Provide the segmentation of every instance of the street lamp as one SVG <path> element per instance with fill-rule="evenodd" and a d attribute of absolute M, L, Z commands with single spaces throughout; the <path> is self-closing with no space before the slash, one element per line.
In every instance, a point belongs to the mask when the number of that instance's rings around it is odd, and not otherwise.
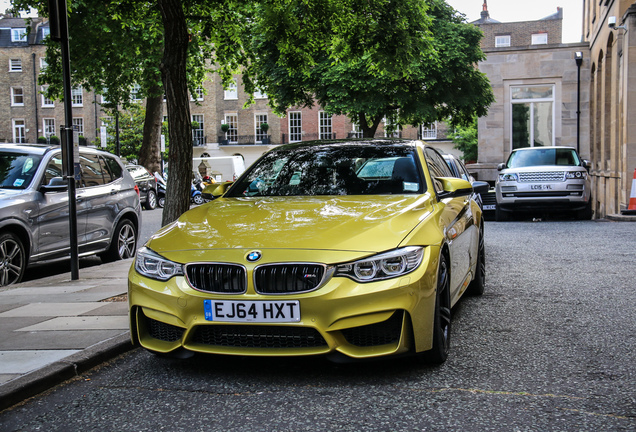
<path fill-rule="evenodd" d="M 583 60 L 583 52 L 575 52 L 574 56 L 577 67 L 577 112 L 576 110 L 577 118 L 576 143 L 577 153 L 580 153 L 580 92 L 580 81 L 581 67 Z"/>

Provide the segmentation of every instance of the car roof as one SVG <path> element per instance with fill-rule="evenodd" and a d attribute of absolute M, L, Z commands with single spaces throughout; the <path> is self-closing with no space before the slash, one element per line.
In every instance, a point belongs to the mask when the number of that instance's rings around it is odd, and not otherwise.
<path fill-rule="evenodd" d="M 418 146 L 424 147 L 426 145 L 421 141 L 417 140 L 382 138 L 379 139 L 364 138 L 360 139 L 325 140 L 308 141 L 287 144 L 277 147 L 273 150 L 309 149 L 310 148 L 320 150 L 339 147 L 349 146 L 372 147 L 383 146 L 408 147 L 414 148 Z"/>
<path fill-rule="evenodd" d="M 43 155 L 50 151 L 61 150 L 61 145 L 35 144 L 27 144 L 5 143 L 0 143 L 0 150 L 4 151 L 21 152 L 27 152 L 27 153 Z M 96 148 L 90 147 L 86 147 L 82 146 L 81 149 L 82 152 L 94 153 L 111 154 Z"/>
<path fill-rule="evenodd" d="M 542 150 L 549 149 L 561 149 L 576 150 L 575 148 L 567 146 L 537 146 L 533 147 L 526 147 L 515 149 L 514 148 L 513 152 L 524 151 L 534 151 L 544 149 Z"/>

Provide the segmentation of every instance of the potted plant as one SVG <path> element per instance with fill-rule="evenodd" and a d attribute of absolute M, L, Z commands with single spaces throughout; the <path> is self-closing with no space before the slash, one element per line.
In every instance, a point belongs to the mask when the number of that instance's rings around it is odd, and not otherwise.
<path fill-rule="evenodd" d="M 55 135 L 51 135 L 50 138 L 50 144 L 55 145 L 59 145 L 60 143 L 60 139 L 59 137 Z"/>
<path fill-rule="evenodd" d="M 222 123 L 221 125 L 221 129 L 224 135 L 221 137 L 219 137 L 219 143 L 222 145 L 227 145 L 229 142 L 228 138 L 227 140 L 227 135 L 225 135 L 229 130 L 229 125 L 225 123 Z"/>
<path fill-rule="evenodd" d="M 260 127 L 264 135 L 265 133 L 265 137 L 262 138 L 261 141 L 262 144 L 269 144 L 269 137 L 267 134 L 269 127 L 268 123 L 264 122 L 265 123 L 262 123 Z"/>
<path fill-rule="evenodd" d="M 47 138 L 45 136 L 41 136 L 37 138 L 37 143 L 40 144 L 47 144 Z"/>

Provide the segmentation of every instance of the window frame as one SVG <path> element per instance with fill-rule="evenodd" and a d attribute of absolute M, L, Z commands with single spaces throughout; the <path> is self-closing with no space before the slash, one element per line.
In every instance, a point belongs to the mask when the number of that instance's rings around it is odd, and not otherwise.
<path fill-rule="evenodd" d="M 238 144 L 238 113 L 229 113 L 224 115 L 224 121 L 229 127 L 228 131 L 225 134 L 225 139 L 231 144 Z"/>
<path fill-rule="evenodd" d="M 538 33 L 533 33 L 531 36 L 531 45 L 547 45 L 548 43 L 548 33 L 546 32 L 542 32 Z"/>
<path fill-rule="evenodd" d="M 54 100 L 48 99 L 45 94 L 48 89 L 48 86 L 41 86 L 41 90 L 42 102 L 41 107 L 44 108 L 54 108 L 55 106 Z"/>
<path fill-rule="evenodd" d="M 511 45 L 511 35 L 507 34 L 509 35 L 496 35 L 495 38 L 495 46 L 496 48 L 503 47 L 510 47 Z"/>
<path fill-rule="evenodd" d="M 11 88 L 11 106 L 14 107 L 20 107 L 25 105 L 24 100 L 25 96 L 23 87 L 13 86 Z M 16 99 L 17 97 L 21 98 L 21 102 L 17 102 Z M 16 94 L 16 90 L 18 90 L 19 88 L 19 94 Z"/>
<path fill-rule="evenodd" d="M 268 139 L 268 134 L 261 131 L 260 125 L 264 123 L 268 123 L 269 125 L 268 118 L 268 113 L 255 113 L 254 116 L 255 138 L 255 142 L 258 144 L 262 144 L 263 138 Z"/>
<path fill-rule="evenodd" d="M 232 80 L 232 82 L 228 84 L 228 88 L 224 90 L 224 100 L 238 100 L 238 87 L 236 82 Z"/>
<path fill-rule="evenodd" d="M 28 33 L 26 28 L 11 28 L 11 42 L 27 42 L 27 37 Z"/>
<path fill-rule="evenodd" d="M 333 133 L 333 116 L 329 114 L 322 110 L 319 113 L 319 140 L 328 139 L 332 139 Z"/>
<path fill-rule="evenodd" d="M 289 111 L 288 114 L 288 123 L 289 139 L 289 143 L 302 142 L 302 111 Z M 294 122 L 294 124 L 291 123 Z"/>
<path fill-rule="evenodd" d="M 9 61 L 9 72 L 21 72 L 23 71 L 22 66 L 22 59 L 20 58 L 10 58 Z"/>
<path fill-rule="evenodd" d="M 75 107 L 83 107 L 83 90 L 82 86 L 77 86 L 79 87 L 72 88 L 71 91 L 71 96 L 72 106 Z"/>
<path fill-rule="evenodd" d="M 550 146 L 556 146 L 556 83 L 542 83 L 540 84 L 524 84 L 510 85 L 509 89 L 510 111 L 510 115 L 509 119 L 510 123 L 510 151 L 518 148 L 535 147 L 535 109 L 535 104 L 540 103 L 551 103 L 551 116 L 550 120 L 551 124 L 551 141 Z M 532 127 L 529 132 L 529 146 L 514 147 L 514 105 L 521 105 L 524 104 L 530 104 L 529 110 L 530 116 L 528 122 Z M 551 87 L 551 97 L 513 98 L 513 92 L 519 88 L 531 88 L 534 87 Z"/>
<path fill-rule="evenodd" d="M 12 138 L 14 143 L 26 143 L 26 123 L 25 119 L 21 118 L 15 118 L 17 119 L 12 119 Z M 15 133 L 19 130 L 23 131 L 22 132 L 20 139 L 15 139 L 19 136 Z M 22 124 L 17 126 L 16 122 L 22 122 Z"/>

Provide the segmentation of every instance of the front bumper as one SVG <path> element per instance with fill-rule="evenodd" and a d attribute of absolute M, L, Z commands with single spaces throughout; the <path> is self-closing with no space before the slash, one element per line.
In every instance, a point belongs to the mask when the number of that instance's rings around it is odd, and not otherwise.
<path fill-rule="evenodd" d="M 510 181 L 499 182 L 496 186 L 496 198 L 498 207 L 507 210 L 583 210 L 590 201 L 590 190 L 589 183 L 584 180 L 569 180 L 565 182 L 552 182 L 530 183 Z"/>
<path fill-rule="evenodd" d="M 424 351 L 432 348 L 432 338 L 436 280 L 439 251 L 437 247 L 426 247 L 421 265 L 411 273 L 393 279 L 363 284 L 344 277 L 334 277 L 317 290 L 303 294 L 273 295 L 256 294 L 251 281 L 245 294 L 235 295 L 205 293 L 192 289 L 183 277 L 174 277 L 165 283 L 140 276 L 132 266 L 129 274 L 129 299 L 131 336 L 133 341 L 154 352 L 167 353 L 184 349 L 196 352 L 231 355 L 280 356 L 324 355 L 338 353 L 358 359 L 405 353 L 409 351 Z M 239 301 L 280 300 L 298 300 L 300 304 L 301 321 L 292 323 L 244 323 L 207 321 L 204 316 L 204 300 L 234 300 Z"/>

